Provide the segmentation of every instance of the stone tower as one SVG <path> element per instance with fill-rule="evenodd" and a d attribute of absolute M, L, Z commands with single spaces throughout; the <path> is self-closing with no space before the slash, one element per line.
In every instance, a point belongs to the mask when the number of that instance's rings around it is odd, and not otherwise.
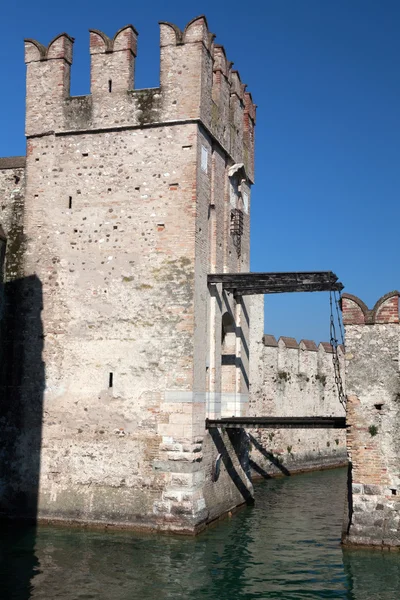
<path fill-rule="evenodd" d="M 245 414 L 248 400 L 248 311 L 243 301 L 222 293 L 220 285 L 207 286 L 207 273 L 248 271 L 250 187 L 253 181 L 255 105 L 221 47 L 215 44 L 204 17 L 197 17 L 182 31 L 170 23 L 161 23 L 160 88 L 134 90 L 134 77 L 138 34 L 131 24 L 118 31 L 112 39 L 96 29 L 90 31 L 91 95 L 71 97 L 69 88 L 73 38 L 63 33 L 45 47 L 31 38 L 25 41 L 27 72 L 26 129 L 27 147 L 23 209 L 18 213 L 18 246 L 13 242 L 14 229 L 7 220 L 15 183 L 3 184 L 4 216 L 0 216 L 8 241 L 6 284 L 20 283 L 8 299 L 7 336 L 9 363 L 3 378 L 3 415 L 7 466 L 2 475 L 2 512 L 45 519 L 168 529 L 192 532 L 251 497 L 251 487 L 244 459 L 246 441 L 241 434 L 208 433 L 205 429 L 206 416 Z M 8 271 L 17 247 L 19 270 Z M 0 183 L 11 172 L 0 165 Z M 214 467 L 222 456 L 221 472 Z"/>

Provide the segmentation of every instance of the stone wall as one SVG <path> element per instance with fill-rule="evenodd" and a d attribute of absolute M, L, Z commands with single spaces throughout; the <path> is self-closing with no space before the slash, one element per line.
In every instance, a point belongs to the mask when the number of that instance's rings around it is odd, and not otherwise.
<path fill-rule="evenodd" d="M 399 321 L 398 292 L 391 292 L 379 300 L 371 311 L 358 297 L 345 294 L 342 302 L 344 323 L 346 331 L 347 395 L 347 415 L 348 433 L 347 437 L 350 465 L 348 514 L 346 514 L 343 541 L 348 544 L 394 547 L 400 545 L 400 403 L 399 348 L 400 336 Z"/>
<path fill-rule="evenodd" d="M 25 165 L 26 161 L 25 157 L 11 157 L 9 158 L 0 158 L 0 223 L 7 238 L 7 244 L 5 268 L 5 280 L 10 281 L 14 281 L 23 275 L 23 266 L 24 240 L 23 224 L 25 192 Z"/>
<path fill-rule="evenodd" d="M 249 411 L 252 416 L 344 416 L 344 409 L 340 403 L 335 382 L 331 343 L 321 343 L 317 346 L 312 340 L 302 340 L 298 343 L 293 337 L 282 337 L 277 341 L 273 335 L 264 335 L 264 297 L 260 296 L 252 299 L 251 314 L 251 327 L 250 402 Z M 345 431 L 337 429 L 258 429 L 250 432 L 252 445 L 251 457 L 254 474 L 263 477 L 345 465 L 347 461 Z M 343 348 L 339 347 L 339 356 L 342 375 L 344 379 L 344 359 Z"/>
<path fill-rule="evenodd" d="M 246 412 L 248 404 L 248 312 L 246 305 L 221 292 L 221 285 L 207 287 L 207 273 L 249 270 L 249 217 L 253 164 L 255 105 L 221 47 L 215 45 L 204 16 L 191 21 L 182 33 L 176 26 L 161 22 L 161 63 L 160 88 L 133 90 L 137 31 L 130 25 L 118 31 L 112 40 L 97 30 L 90 31 L 91 95 L 71 98 L 69 91 L 73 39 L 62 33 L 46 47 L 34 40 L 24 40 L 27 69 L 26 135 L 27 146 L 25 195 L 15 193 L 13 186 L 19 174 L 5 167 L 0 173 L 4 230 L 11 250 L 7 268 L 17 259 L 21 284 L 8 298 L 8 305 L 16 307 L 7 320 L 10 359 L 2 381 L 2 439 L 4 450 L 0 486 L 0 512 L 49 520 L 193 531 L 249 499 L 252 489 L 245 457 L 247 437 L 223 434 L 213 437 L 205 431 L 205 416 L 225 411 Z M 243 231 L 239 245 L 230 232 L 233 211 L 241 211 Z M 218 478 L 214 474 L 217 457 L 222 461 Z"/>

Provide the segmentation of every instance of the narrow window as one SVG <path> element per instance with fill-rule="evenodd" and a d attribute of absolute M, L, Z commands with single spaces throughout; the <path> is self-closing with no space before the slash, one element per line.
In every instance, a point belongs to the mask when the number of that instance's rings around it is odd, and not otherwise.
<path fill-rule="evenodd" d="M 68 205 L 69 209 L 72 209 L 72 196 L 69 196 L 69 201 Z"/>
<path fill-rule="evenodd" d="M 248 214 L 249 204 L 249 197 L 247 192 L 243 192 L 242 196 L 244 209 L 245 213 Z"/>
<path fill-rule="evenodd" d="M 208 171 L 208 151 L 206 147 L 202 145 L 201 150 L 201 168 L 203 172 L 207 173 Z"/>
<path fill-rule="evenodd" d="M 109 374 L 109 388 L 112 388 L 113 386 L 113 374 L 111 371 Z"/>
<path fill-rule="evenodd" d="M 112 91 L 112 81 L 110 78 L 108 81 L 108 90 L 110 94 Z"/>

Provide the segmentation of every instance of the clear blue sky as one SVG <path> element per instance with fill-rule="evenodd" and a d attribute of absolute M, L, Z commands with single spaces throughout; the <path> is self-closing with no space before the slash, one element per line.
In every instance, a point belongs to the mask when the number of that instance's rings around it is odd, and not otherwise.
<path fill-rule="evenodd" d="M 75 38 L 72 94 L 84 94 L 89 92 L 88 28 L 99 28 L 111 36 L 122 26 L 130 22 L 140 31 L 136 87 L 158 86 L 159 53 L 158 20 L 168 20 L 182 27 L 194 16 L 206 14 L 210 28 L 224 46 L 258 105 L 256 137 L 256 184 L 253 189 L 252 220 L 252 271 L 333 270 L 339 275 L 348 292 L 358 295 L 370 306 L 384 293 L 400 287 L 398 251 L 400 164 L 400 4 L 397 0 L 254 0 L 248 4 L 241 1 L 154 0 L 150 2 L 74 0 L 65 3 L 22 0 L 2 3 L 0 27 L 0 156 L 24 154 L 24 100 L 25 68 L 23 60 L 23 37 L 32 37 L 45 44 L 58 33 L 65 31 Z M 266 330 L 274 334 L 321 340 L 329 339 L 328 294 L 279 295 L 267 297 Z"/>

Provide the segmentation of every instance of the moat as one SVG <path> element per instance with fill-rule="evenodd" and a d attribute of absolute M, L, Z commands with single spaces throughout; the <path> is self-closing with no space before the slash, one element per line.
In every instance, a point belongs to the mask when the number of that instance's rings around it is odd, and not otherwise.
<path fill-rule="evenodd" d="M 342 551 L 340 539 L 346 480 L 346 469 L 328 471 L 260 482 L 256 484 L 256 505 L 245 509 L 195 538 L 184 538 L 175 536 L 104 533 L 45 527 L 38 530 L 2 528 L 0 546 L 1 566 L 0 597 L 5 600 L 49 599 L 72 600 L 94 599 L 99 600 L 207 599 L 211 600 L 284 598 L 285 600 L 311 598 L 395 600 L 400 597 L 400 553 L 363 550 Z"/>

